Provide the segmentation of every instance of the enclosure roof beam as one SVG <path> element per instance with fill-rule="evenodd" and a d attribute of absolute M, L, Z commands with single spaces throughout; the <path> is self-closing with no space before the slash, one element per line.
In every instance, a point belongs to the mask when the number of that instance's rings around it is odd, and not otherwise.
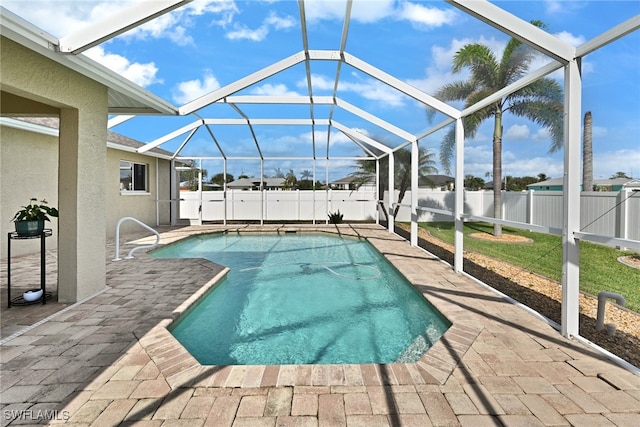
<path fill-rule="evenodd" d="M 409 141 L 416 140 L 414 135 L 383 120 L 374 115 L 362 110 L 343 100 L 336 98 L 335 102 L 337 106 L 358 116 L 372 123 L 405 140 Z"/>
<path fill-rule="evenodd" d="M 557 70 L 563 66 L 562 64 L 556 61 L 553 61 L 535 71 L 528 74 L 524 77 L 487 97 L 475 104 L 463 110 L 461 115 L 464 117 L 469 115 L 523 88 L 545 76 Z"/>
<path fill-rule="evenodd" d="M 173 160 L 177 157 L 184 147 L 191 139 L 196 132 L 201 128 L 198 127 L 194 129 L 193 129 L 185 139 L 174 153 L 172 157 L 172 161 Z"/>
<path fill-rule="evenodd" d="M 166 135 L 148 143 L 137 149 L 138 153 L 143 153 L 148 151 L 159 146 L 160 145 L 169 141 L 172 139 L 191 131 L 191 130 L 195 129 L 203 124 L 202 119 L 191 123 Z"/>
<path fill-rule="evenodd" d="M 359 132 L 345 126 L 334 120 L 331 122 L 334 127 L 342 132 L 347 135 L 349 135 L 385 153 L 390 153 L 391 149 L 388 147 Z"/>
<path fill-rule="evenodd" d="M 445 0 L 449 3 L 461 10 L 477 18 L 495 28 L 549 56 L 556 60 L 565 64 L 575 58 L 575 48 L 532 24 L 517 17 L 495 5 L 487 1 L 461 0 Z"/>
<path fill-rule="evenodd" d="M 263 119 L 259 118 L 253 119 L 249 118 L 248 120 L 251 125 L 279 125 L 308 126 L 314 123 L 311 119 Z M 221 118 L 211 118 L 203 120 L 205 124 L 218 125 L 247 125 L 247 119 L 229 118 L 225 119 Z M 316 124 L 325 125 L 329 125 L 329 121 L 326 119 L 315 120 Z"/>
<path fill-rule="evenodd" d="M 58 45 L 58 51 L 67 54 L 78 54 L 142 24 L 152 20 L 192 1 L 193 0 L 156 0 L 151 2 L 140 2 L 128 8 L 109 15 L 97 22 L 87 25 L 79 30 L 65 36 L 60 39 Z"/>
<path fill-rule="evenodd" d="M 326 105 L 333 104 L 333 98 L 329 96 L 280 96 L 258 95 L 237 95 L 224 98 L 216 102 L 219 103 L 248 104 L 289 104 L 293 105 L 314 103 L 315 104 L 324 104 Z"/>
<path fill-rule="evenodd" d="M 460 113 L 458 110 L 393 76 L 380 70 L 373 66 L 345 52 L 344 57 L 344 61 L 355 68 L 369 75 L 420 102 L 435 109 L 452 118 L 460 118 Z"/>
<path fill-rule="evenodd" d="M 265 158 L 264 157 L 261 149 L 260 144 L 255 133 L 252 125 L 249 119 L 239 107 L 234 104 L 230 104 L 232 108 L 234 108 L 244 119 L 249 128 L 251 134 L 255 144 L 261 160 Z"/>
<path fill-rule="evenodd" d="M 245 88 L 274 75 L 299 63 L 305 60 L 305 52 L 299 52 L 249 75 L 239 79 L 232 83 L 207 94 L 178 108 L 179 114 L 186 115 L 205 107 Z"/>
<path fill-rule="evenodd" d="M 640 15 L 636 15 L 594 38 L 581 45 L 576 48 L 576 57 L 582 57 L 630 33 L 640 29 Z"/>
<path fill-rule="evenodd" d="M 135 115 L 117 115 L 108 120 L 107 124 L 107 128 L 109 129 L 133 118 L 137 116 Z"/>

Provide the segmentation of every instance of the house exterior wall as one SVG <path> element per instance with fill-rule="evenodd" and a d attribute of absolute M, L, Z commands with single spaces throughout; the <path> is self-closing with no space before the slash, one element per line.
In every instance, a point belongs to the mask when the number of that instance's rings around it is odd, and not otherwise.
<path fill-rule="evenodd" d="M 170 225 L 170 206 L 168 202 L 161 202 L 159 206 L 159 217 L 156 216 L 156 199 L 168 201 L 170 197 L 170 161 L 143 155 L 137 153 L 112 149 L 108 149 L 107 156 L 106 188 L 107 202 L 107 214 L 106 235 L 110 238 L 115 237 L 117 222 L 123 217 L 132 217 L 152 227 L 156 226 L 158 222 L 163 225 Z M 135 192 L 120 191 L 119 170 L 121 160 L 143 164 L 147 164 L 147 184 L 148 192 L 141 193 Z M 139 231 L 143 230 L 139 225 L 132 222 L 124 222 L 121 227 L 121 235 L 130 231 Z"/>
<path fill-rule="evenodd" d="M 104 232 L 106 222 L 105 211 L 106 207 L 105 184 L 107 120 L 108 114 L 108 95 L 106 87 L 4 37 L 0 41 L 0 81 L 3 92 L 58 109 L 60 118 L 60 132 L 58 142 L 58 163 L 53 159 L 48 160 L 57 171 L 57 206 L 60 212 L 57 235 L 47 240 L 57 239 L 58 249 L 58 299 L 62 302 L 74 302 L 104 289 L 106 282 L 106 242 Z M 36 171 L 26 169 L 20 164 L 3 159 L 2 178 L 18 175 L 23 177 L 24 181 L 6 195 L 2 194 L 2 204 L 19 205 L 31 194 L 39 194 L 51 192 L 51 182 L 42 182 L 36 175 Z M 15 105 L 2 105 L 3 114 L 8 114 Z M 14 144 L 2 136 L 2 144 Z M 50 195 L 50 200 L 56 200 L 55 195 Z M 34 113 L 25 109 L 24 114 Z"/>
<path fill-rule="evenodd" d="M 1 196 L 0 209 L 0 234 L 5 238 L 1 238 L 1 247 L 2 259 L 6 258 L 7 250 L 7 233 L 15 230 L 14 223 L 10 221 L 19 209 L 29 203 L 29 199 L 34 197 L 39 200 L 46 199 L 50 206 L 58 208 L 58 137 L 45 135 L 7 127 L 0 127 L 0 168 L 2 175 L 0 182 L 0 192 Z M 39 239 L 12 242 L 12 257 L 40 251 L 40 245 Z M 58 218 L 52 218 L 51 222 L 46 222 L 44 227 L 53 229 L 53 237 L 47 239 L 46 244 L 47 248 L 57 248 Z"/>

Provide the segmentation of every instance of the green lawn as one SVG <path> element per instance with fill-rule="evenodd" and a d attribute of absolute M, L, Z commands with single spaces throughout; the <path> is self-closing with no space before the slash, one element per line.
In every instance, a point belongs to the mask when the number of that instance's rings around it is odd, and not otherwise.
<path fill-rule="evenodd" d="M 533 240 L 532 244 L 503 244 L 466 237 L 472 233 L 483 232 L 492 233 L 493 225 L 485 223 L 466 223 L 464 230 L 465 238 L 464 249 L 477 252 L 512 264 L 556 281 L 561 282 L 562 266 L 562 252 L 561 237 L 507 227 L 503 227 L 503 233 L 525 236 Z M 640 313 L 640 269 L 631 268 L 617 261 L 618 257 L 635 253 L 628 251 L 620 251 L 613 248 L 587 242 L 580 242 L 580 290 L 596 296 L 601 291 L 617 292 L 625 297 L 629 309 Z M 454 224 L 447 222 L 419 223 L 419 226 L 427 230 L 435 237 L 452 244 L 454 240 Z"/>

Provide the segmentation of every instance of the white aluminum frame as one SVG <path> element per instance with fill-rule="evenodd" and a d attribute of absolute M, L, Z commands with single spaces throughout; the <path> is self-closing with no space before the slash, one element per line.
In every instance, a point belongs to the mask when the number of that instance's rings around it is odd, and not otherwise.
<path fill-rule="evenodd" d="M 177 108 L 120 77 L 78 53 L 185 4 L 191 0 L 159 0 L 155 2 L 144 2 L 125 11 L 106 18 L 95 25 L 58 39 L 49 35 L 2 8 L 1 30 L 3 35 L 49 58 L 102 83 L 131 103 L 127 106 L 114 105 L 109 112 L 123 115 L 109 119 L 109 127 L 134 118 L 134 114 L 186 115 L 193 114 L 198 120 L 149 142 L 137 151 L 142 153 L 188 133 L 186 138 L 172 157 L 173 161 L 181 159 L 178 154 L 199 128 L 204 126 L 219 150 L 225 171 L 229 159 L 260 159 L 262 175 L 266 157 L 261 153 L 260 142 L 253 131 L 255 125 L 310 126 L 312 130 L 313 158 L 313 180 L 316 181 L 316 147 L 315 126 L 327 126 L 325 174 L 327 181 L 330 156 L 329 147 L 331 129 L 335 128 L 346 135 L 376 161 L 376 176 L 379 181 L 379 159 L 389 155 L 389 216 L 388 227 L 390 232 L 394 232 L 394 152 L 411 144 L 411 181 L 413 189 L 418 187 L 418 150 L 420 140 L 455 122 L 455 177 L 456 197 L 453 215 L 455 223 L 455 243 L 454 270 L 462 272 L 463 241 L 462 228 L 464 218 L 473 218 L 463 213 L 462 193 L 464 174 L 463 150 L 464 146 L 463 118 L 492 102 L 511 93 L 560 68 L 565 68 L 564 186 L 562 310 L 561 331 L 565 337 L 578 336 L 579 239 L 635 248 L 640 248 L 640 242 L 581 233 L 579 224 L 581 93 L 580 62 L 584 56 L 640 28 L 640 15 L 633 17 L 576 48 L 535 26 L 486 1 L 460 0 L 446 0 L 449 4 L 532 47 L 553 59 L 550 63 L 463 111 L 457 109 L 350 54 L 345 51 L 353 0 L 347 0 L 340 50 L 309 50 L 304 0 L 298 0 L 300 16 L 303 50 L 237 80 L 202 97 Z M 414 135 L 337 97 L 343 62 L 448 117 L 424 133 Z M 267 97 L 234 95 L 239 91 L 304 61 L 308 97 Z M 225 156 L 212 128 L 218 126 L 235 125 L 248 126 L 254 139 L 259 157 L 229 157 Z M 258 119 L 247 116 L 237 105 L 245 103 L 260 104 L 309 104 L 309 119 Z M 336 108 L 342 109 L 401 138 L 403 142 L 394 147 L 390 147 L 336 121 L 333 117 Z M 337 69 L 332 97 L 314 97 L 309 61 L 336 61 Z M 242 119 L 215 119 L 199 116 L 200 110 L 214 103 L 227 103 L 241 115 Z M 417 245 L 417 213 L 419 209 L 416 190 L 411 196 L 411 244 Z M 329 118 L 317 118 L 314 104 L 331 105 Z M 482 218 L 488 222 L 505 223 L 501 220 Z M 375 155 L 374 150 L 382 151 L 382 155 Z M 207 157 L 198 157 L 200 163 Z"/>

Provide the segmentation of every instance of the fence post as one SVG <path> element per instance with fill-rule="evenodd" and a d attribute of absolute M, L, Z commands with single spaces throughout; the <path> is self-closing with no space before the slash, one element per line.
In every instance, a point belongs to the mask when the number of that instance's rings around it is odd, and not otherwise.
<path fill-rule="evenodd" d="M 533 224 L 534 218 L 533 219 L 534 208 L 533 203 L 534 205 L 534 191 L 536 190 L 528 190 L 527 195 L 527 223 L 529 224 Z"/>
<path fill-rule="evenodd" d="M 618 206 L 618 237 L 624 239 L 628 239 L 628 234 L 629 208 L 629 204 L 627 201 L 629 195 L 630 189 L 626 188 L 622 188 L 618 193 L 616 203 Z M 619 250 L 627 250 L 627 247 L 618 247 Z"/>

